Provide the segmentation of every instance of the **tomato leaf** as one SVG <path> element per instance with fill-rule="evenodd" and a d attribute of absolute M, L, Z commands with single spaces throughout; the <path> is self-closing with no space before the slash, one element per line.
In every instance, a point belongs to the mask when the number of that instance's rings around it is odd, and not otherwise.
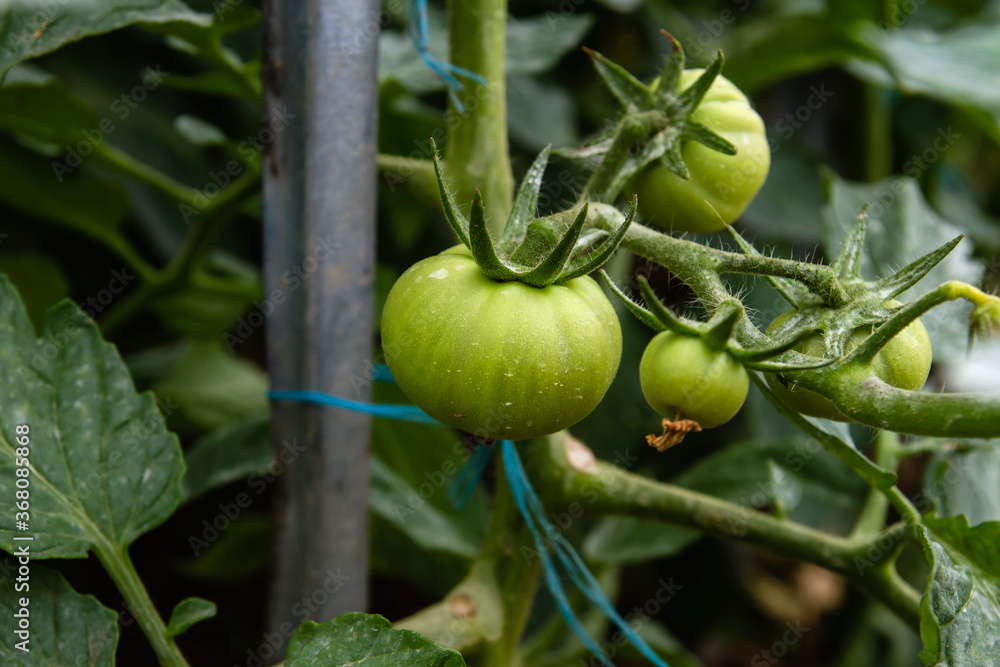
<path fill-rule="evenodd" d="M 166 632 L 166 637 L 174 637 L 183 633 L 196 623 L 213 618 L 217 612 L 217 608 L 215 604 L 207 600 L 196 597 L 191 597 L 183 600 L 176 605 L 172 612 Z"/>
<path fill-rule="evenodd" d="M 746 93 L 750 94 L 768 85 L 795 75 L 843 63 L 853 58 L 872 59 L 874 55 L 870 48 L 856 37 L 851 23 L 821 15 L 803 15 L 778 21 L 769 16 L 753 24 L 746 24 L 728 50 L 725 76 Z"/>
<path fill-rule="evenodd" d="M 24 533 L 15 527 L 15 472 L 18 425 L 28 425 L 31 490 L 30 528 L 33 558 L 84 557 L 96 543 L 122 550 L 141 535 L 164 521 L 178 505 L 184 468 L 178 437 L 168 432 L 151 393 L 138 394 L 126 368 L 114 347 L 102 340 L 96 325 L 74 304 L 62 301 L 47 313 L 41 338 L 37 338 L 17 293 L 5 277 L 0 277 L 0 375 L 9 379 L 0 386 L 0 522 L 0 545 L 10 552 L 19 545 L 13 538 Z"/>
<path fill-rule="evenodd" d="M 938 515 L 944 517 L 965 515 L 972 526 L 988 521 L 1000 521 L 1000 449 L 988 441 L 966 441 L 958 444 L 970 448 L 963 451 L 945 451 L 937 453 L 927 465 L 924 478 L 924 494 L 934 504 Z"/>
<path fill-rule="evenodd" d="M 979 23 L 964 26 L 948 32 L 934 32 L 924 28 L 902 29 L 886 32 L 873 29 L 865 33 L 865 42 L 881 55 L 885 64 L 903 91 L 923 95 L 962 107 L 973 107 L 982 111 L 991 119 L 995 135 L 1000 117 L 1000 75 L 996 66 L 1000 53 L 1000 25 Z"/>
<path fill-rule="evenodd" d="M 369 504 L 371 511 L 393 525 L 424 550 L 436 552 L 449 552 L 472 560 L 478 552 L 478 543 L 474 535 L 470 535 L 454 518 L 454 511 L 449 512 L 427 503 L 415 489 L 378 458 L 373 458 L 371 462 L 371 496 Z"/>
<path fill-rule="evenodd" d="M 391 665 L 406 665 L 410 667 L 463 667 L 467 664 L 457 651 L 441 647 L 418 633 L 408 630 L 395 630 L 383 616 L 349 612 L 323 624 L 307 621 L 296 630 L 288 644 L 286 667 L 343 667 L 349 665 L 360 667 L 379 667 Z"/>
<path fill-rule="evenodd" d="M 8 557 L 0 566 L 0 633 L 0 662 L 7 667 L 19 666 L 34 667 L 41 665 L 87 667 L 114 667 L 116 649 L 119 637 L 118 617 L 115 612 L 102 606 L 96 598 L 76 592 L 59 572 L 36 565 L 31 566 L 30 592 L 16 592 L 14 577 L 17 570 L 17 560 Z M 30 652 L 21 650 L 16 646 L 21 640 L 14 632 L 19 629 L 19 618 L 14 615 L 22 609 L 18 600 L 30 594 L 30 606 L 22 608 L 30 613 L 30 640 L 24 645 Z"/>
<path fill-rule="evenodd" d="M 1000 541 L 1000 522 L 992 521 L 970 528 L 965 517 L 939 518 L 927 515 L 918 530 L 926 559 L 931 568 L 921 607 L 920 634 L 924 644 L 920 657 L 924 664 L 952 667 L 995 667 L 1000 665 L 1000 653 L 997 643 L 1000 632 L 1000 553 L 996 550 Z"/>
<path fill-rule="evenodd" d="M 594 24 L 594 16 L 587 14 L 558 14 L 553 11 L 545 14 L 524 19 L 513 19 L 508 22 L 506 34 L 506 65 L 508 74 L 535 74 L 548 71 L 565 55 L 577 46 Z"/>
<path fill-rule="evenodd" d="M 851 526 L 864 494 L 865 483 L 814 440 L 794 435 L 736 442 L 700 460 L 680 474 L 669 480 L 671 484 L 737 503 L 748 512 L 773 510 L 798 522 L 838 532 L 847 532 Z M 600 520 L 584 543 L 586 557 L 605 564 L 625 565 L 673 555 L 698 539 L 699 532 L 651 521 L 615 517 Z"/>
<path fill-rule="evenodd" d="M 136 23 L 156 24 L 176 21 L 206 25 L 211 23 L 211 15 L 196 13 L 179 0 L 77 0 L 73 2 L 58 2 L 41 5 L 33 0 L 11 0 L 0 6 L 0 80 L 11 67 L 21 62 L 56 50 L 67 44 L 89 36 L 105 33 Z"/>

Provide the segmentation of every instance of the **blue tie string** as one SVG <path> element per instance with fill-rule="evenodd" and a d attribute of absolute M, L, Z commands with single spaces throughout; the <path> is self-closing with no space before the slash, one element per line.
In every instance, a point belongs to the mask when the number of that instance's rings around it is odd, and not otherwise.
<path fill-rule="evenodd" d="M 432 418 L 416 406 L 410 405 L 384 404 L 372 404 L 341 398 L 316 391 L 300 390 L 277 391 L 271 390 L 267 396 L 274 401 L 286 401 L 329 406 L 368 414 L 378 417 L 443 427 L 444 425 Z"/>
<path fill-rule="evenodd" d="M 479 74 L 439 59 L 431 55 L 429 51 L 428 11 L 427 0 L 409 0 L 408 7 L 409 17 L 408 32 L 418 54 L 427 66 L 433 71 L 444 81 L 449 95 L 456 109 L 460 112 L 464 112 L 464 106 L 459 98 L 457 92 L 465 90 L 464 86 L 455 75 L 470 79 L 483 85 L 487 85 L 487 80 Z"/>
<path fill-rule="evenodd" d="M 636 648 L 656 667 L 669 667 L 615 610 L 595 578 L 571 544 L 551 524 L 540 500 L 530 483 L 513 441 L 505 440 L 500 442 L 506 478 L 516 504 L 530 531 L 542 561 L 543 571 L 547 586 L 555 601 L 558 611 L 573 632 L 587 648 L 606 665 L 613 665 L 604 654 L 600 646 L 587 632 L 571 607 L 559 575 L 559 565 L 584 596 L 613 622 Z M 293 390 L 289 391 L 269 391 L 270 400 L 316 404 L 365 413 L 372 416 L 444 427 L 416 406 L 401 404 L 371 404 L 342 398 L 315 391 Z M 449 500 L 456 508 L 464 505 L 474 490 L 495 449 L 491 446 L 480 445 L 459 472 L 449 492 Z M 379 382 L 395 382 L 386 366 L 377 365 L 372 378 Z M 549 551 L 556 553 L 555 561 Z"/>

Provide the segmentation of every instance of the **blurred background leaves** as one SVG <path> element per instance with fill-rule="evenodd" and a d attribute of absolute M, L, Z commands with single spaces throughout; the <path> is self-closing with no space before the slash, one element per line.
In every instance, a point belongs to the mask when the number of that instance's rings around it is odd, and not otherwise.
<path fill-rule="evenodd" d="M 196 666 L 236 661 L 261 638 L 273 528 L 275 452 L 269 447 L 263 324 L 268 311 L 260 275 L 260 29 L 257 3 L 161 0 L 136 5 L 100 0 L 42 4 L 18 0 L 0 5 L 0 206 L 0 268 L 19 289 L 36 326 L 50 304 L 67 296 L 80 304 L 122 350 L 140 387 L 155 390 L 170 427 L 183 436 L 188 466 L 183 509 L 133 550 L 141 571 L 161 573 L 149 585 L 164 604 L 197 594 L 217 602 L 220 613 L 178 639 Z M 666 29 L 683 42 L 692 66 L 704 66 L 720 48 L 727 58 L 724 74 L 750 94 L 767 127 L 774 161 L 767 183 L 739 225 L 759 246 L 778 255 L 821 259 L 865 201 L 873 208 L 868 271 L 873 275 L 900 267 L 925 249 L 961 233 L 967 238 L 928 282 L 960 278 L 995 290 L 1000 279 L 1000 4 L 985 1 L 719 0 L 712 2 L 649 0 L 512 0 L 508 50 L 508 111 L 515 172 L 519 176 L 541 146 L 571 146 L 605 128 L 616 108 L 578 47 L 593 47 L 648 81 L 663 63 Z M 849 529 L 865 488 L 824 450 L 816 451 L 754 390 L 740 419 L 657 456 L 641 440 L 658 422 L 638 391 L 637 362 L 650 333 L 623 314 L 625 346 L 621 370 L 602 406 L 573 431 L 600 456 L 656 477 L 841 534 Z M 747 665 L 784 633 L 782 613 L 815 594 L 815 577 L 790 564 L 663 525 L 589 517 L 585 514 L 568 531 L 595 565 L 617 567 L 619 607 L 642 605 L 662 577 L 674 575 L 686 591 L 657 613 L 653 633 L 680 664 Z M 463 574 L 486 525 L 490 478 L 460 512 L 448 505 L 445 488 L 467 455 L 457 435 L 445 429 L 376 420 L 373 431 L 372 557 L 374 609 L 394 620 L 434 601 Z M 379 149 L 386 154 L 427 158 L 427 137 L 444 129 L 444 87 L 414 54 L 401 3 L 385 2 L 379 46 Z M 840 591 L 814 627 L 779 660 L 786 665 L 917 665 L 918 639 L 891 616 L 850 590 Z M 947 518 L 964 514 L 973 526 L 997 519 L 1000 459 L 979 443 L 949 443 L 908 459 L 900 470 L 901 486 Z M 381 301 L 394 280 L 408 265 L 453 243 L 436 206 L 384 176 L 380 177 L 377 286 Z M 935 389 L 967 352 L 961 305 L 925 317 L 935 344 Z M 189 541 L 240 492 L 253 502 L 202 551 Z M 785 308 L 771 291 L 747 279 L 734 281 L 762 326 Z M 572 199 L 583 178 L 557 159 L 549 168 L 548 210 Z M 107 598 L 109 591 L 86 562 L 59 565 L 77 590 Z M 661 269 L 635 264 L 676 308 L 690 305 L 690 294 Z M 538 664 L 577 664 L 581 650 L 535 642 Z M 124 629 L 118 656 L 123 665 L 150 659 L 134 628 Z M 443 6 L 431 4 L 430 52 L 447 53 Z M 920 585 L 928 569 L 919 553 L 904 554 L 908 577 Z M 531 631 L 545 626 L 552 609 L 541 598 Z M 378 400 L 402 401 L 395 388 L 378 386 Z M 854 440 L 865 449 L 873 434 L 854 427 Z M 288 288 L 305 277 L 289 266 Z M 234 201 L 217 211 L 210 202 L 225 196 Z M 221 178 L 235 159 L 239 173 Z M 961 478 L 946 475 L 959 462 Z M 641 664 L 624 654 L 619 664 Z"/>

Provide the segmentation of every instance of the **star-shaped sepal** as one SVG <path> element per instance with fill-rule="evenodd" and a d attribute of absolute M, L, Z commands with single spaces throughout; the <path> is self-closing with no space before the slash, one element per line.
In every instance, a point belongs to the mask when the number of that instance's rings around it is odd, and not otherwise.
<path fill-rule="evenodd" d="M 476 190 L 468 219 L 461 213 L 445 182 L 436 147 L 432 139 L 433 159 L 445 216 L 461 242 L 467 246 L 484 274 L 496 281 L 518 281 L 537 288 L 563 283 L 588 274 L 600 268 L 618 248 L 635 216 L 637 203 L 634 197 L 624 221 L 611 234 L 596 230 L 584 231 L 590 207 L 585 203 L 564 213 L 572 214 L 573 220 L 561 238 L 554 239 L 552 226 L 535 217 L 540 188 L 550 152 L 549 146 L 539 154 L 522 181 L 499 243 L 495 243 L 488 230 L 481 193 Z"/>

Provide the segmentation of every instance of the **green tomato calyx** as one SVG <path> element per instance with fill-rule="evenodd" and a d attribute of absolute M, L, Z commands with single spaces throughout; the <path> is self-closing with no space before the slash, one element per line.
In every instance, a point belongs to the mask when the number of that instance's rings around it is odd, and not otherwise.
<path fill-rule="evenodd" d="M 775 358 L 793 349 L 805 339 L 815 333 L 815 328 L 802 328 L 787 336 L 778 337 L 758 347 L 748 348 L 739 344 L 734 337 L 736 327 L 746 316 L 744 305 L 735 298 L 723 302 L 717 306 L 713 315 L 707 323 L 677 316 L 658 299 L 644 276 L 638 278 L 641 294 L 649 309 L 645 308 L 631 299 L 602 271 L 602 275 L 612 291 L 638 320 L 658 332 L 669 331 L 680 335 L 700 338 L 710 349 L 727 352 L 748 369 L 776 372 L 789 372 L 819 368 L 835 363 L 836 359 L 775 360 Z"/>
<path fill-rule="evenodd" d="M 645 132 L 647 138 L 617 176 L 616 181 L 622 184 L 649 165 L 658 161 L 670 171 L 686 181 L 692 176 L 681 154 L 685 140 L 695 141 L 715 151 L 732 156 L 738 154 L 737 146 L 692 116 L 720 74 L 725 61 L 721 50 L 708 68 L 704 70 L 693 84 L 684 87 L 682 82 L 685 60 L 684 52 L 679 42 L 668 33 L 661 31 L 671 44 L 671 52 L 661 73 L 650 85 L 644 84 L 620 66 L 596 51 L 584 49 L 591 58 L 598 73 L 611 91 L 622 104 L 628 117 L 632 117 Z M 610 148 L 615 138 L 608 136 L 586 150 L 590 153 Z M 729 84 L 735 93 L 745 100 L 736 88 Z"/>
<path fill-rule="evenodd" d="M 446 219 L 486 276 L 498 282 L 518 281 L 533 287 L 541 288 L 551 284 L 561 284 L 588 274 L 600 268 L 618 248 L 635 216 L 638 201 L 634 198 L 624 221 L 613 233 L 598 232 L 583 234 L 590 207 L 587 203 L 565 212 L 573 215 L 573 221 L 561 237 L 552 244 L 554 231 L 535 216 L 541 183 L 551 148 L 547 146 L 535 160 L 522 181 L 499 243 L 495 243 L 488 231 L 481 194 L 476 190 L 468 219 L 460 212 L 444 180 L 442 168 L 435 143 L 432 138 L 433 160 Z M 558 219 L 558 214 L 547 219 Z"/>

